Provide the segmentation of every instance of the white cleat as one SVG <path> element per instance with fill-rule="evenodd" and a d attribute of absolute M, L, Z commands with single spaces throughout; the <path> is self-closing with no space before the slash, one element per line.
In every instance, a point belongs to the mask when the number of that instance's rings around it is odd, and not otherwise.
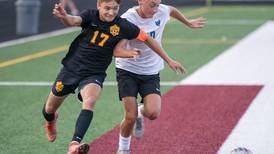
<path fill-rule="evenodd" d="M 143 108 L 143 105 L 139 105 L 141 106 L 138 106 L 138 116 L 137 116 L 133 131 L 133 135 L 134 135 L 136 139 L 139 139 L 143 136 L 144 132 L 144 118 L 142 114 L 141 113 L 141 108 Z"/>

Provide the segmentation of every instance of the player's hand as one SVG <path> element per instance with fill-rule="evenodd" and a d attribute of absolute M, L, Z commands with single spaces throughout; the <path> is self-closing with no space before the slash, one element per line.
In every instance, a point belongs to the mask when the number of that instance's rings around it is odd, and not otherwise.
<path fill-rule="evenodd" d="M 129 56 L 136 61 L 139 56 L 140 56 L 141 52 L 139 49 L 133 48 L 135 49 L 130 50 L 129 53 L 130 55 Z"/>
<path fill-rule="evenodd" d="M 182 74 L 186 74 L 186 69 L 182 66 L 183 65 L 178 62 L 173 60 L 171 60 L 168 64 L 173 71 L 176 72 L 177 75 L 179 72 L 179 70 Z"/>
<path fill-rule="evenodd" d="M 62 19 L 66 17 L 67 16 L 67 12 L 65 11 L 64 7 L 60 2 L 59 4 L 55 4 L 55 6 L 53 10 L 53 15 L 57 17 Z"/>
<path fill-rule="evenodd" d="M 188 26 L 191 28 L 203 28 L 205 25 L 207 21 L 207 19 L 203 17 L 201 17 L 194 19 L 190 20 Z"/>

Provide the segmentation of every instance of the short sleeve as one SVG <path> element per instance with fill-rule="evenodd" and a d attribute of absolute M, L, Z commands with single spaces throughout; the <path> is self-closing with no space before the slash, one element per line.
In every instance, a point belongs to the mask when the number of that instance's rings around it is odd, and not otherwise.
<path fill-rule="evenodd" d="M 123 18 L 127 19 L 128 17 L 127 12 L 126 12 L 122 14 L 121 17 L 122 18 Z"/>
<path fill-rule="evenodd" d="M 89 9 L 82 11 L 80 14 L 80 16 L 82 19 L 81 27 L 84 28 L 86 28 L 90 23 L 92 19 L 91 20 L 92 16 L 91 10 L 87 10 Z"/>
<path fill-rule="evenodd" d="M 163 13 L 166 17 L 167 21 L 171 18 L 170 17 L 171 9 L 169 5 L 162 4 L 161 3 L 159 8 Z"/>
<path fill-rule="evenodd" d="M 122 27 L 121 26 L 123 33 L 123 37 L 129 40 L 131 40 L 137 38 L 140 32 L 140 30 L 137 26 L 130 22 L 125 19 L 121 19 L 123 20 Z"/>

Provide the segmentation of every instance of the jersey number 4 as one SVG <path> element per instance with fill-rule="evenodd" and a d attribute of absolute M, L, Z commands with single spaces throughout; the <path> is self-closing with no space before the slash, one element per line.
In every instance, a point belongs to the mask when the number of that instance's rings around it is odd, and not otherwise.
<path fill-rule="evenodd" d="M 101 33 L 100 38 L 103 39 L 99 41 L 98 46 L 99 46 L 103 47 L 105 43 L 109 38 L 109 35 L 105 34 L 106 33 Z M 91 43 L 95 44 L 99 34 L 99 31 L 95 31 L 93 36 L 91 40 Z"/>

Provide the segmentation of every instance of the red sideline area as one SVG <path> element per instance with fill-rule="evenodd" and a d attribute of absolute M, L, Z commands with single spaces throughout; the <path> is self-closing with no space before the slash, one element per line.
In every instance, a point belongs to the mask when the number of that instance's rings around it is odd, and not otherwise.
<path fill-rule="evenodd" d="M 138 142 L 133 138 L 131 146 L 131 154 L 211 154 L 215 154 L 237 123 L 259 91 L 261 90 L 262 86 L 198 86 L 177 86 L 171 90 L 162 97 L 162 110 L 160 118 L 154 121 L 145 120 L 145 133 L 142 139 Z M 115 154 L 117 150 L 118 144 L 119 128 L 118 126 L 91 143 L 91 149 L 89 154 Z"/>

